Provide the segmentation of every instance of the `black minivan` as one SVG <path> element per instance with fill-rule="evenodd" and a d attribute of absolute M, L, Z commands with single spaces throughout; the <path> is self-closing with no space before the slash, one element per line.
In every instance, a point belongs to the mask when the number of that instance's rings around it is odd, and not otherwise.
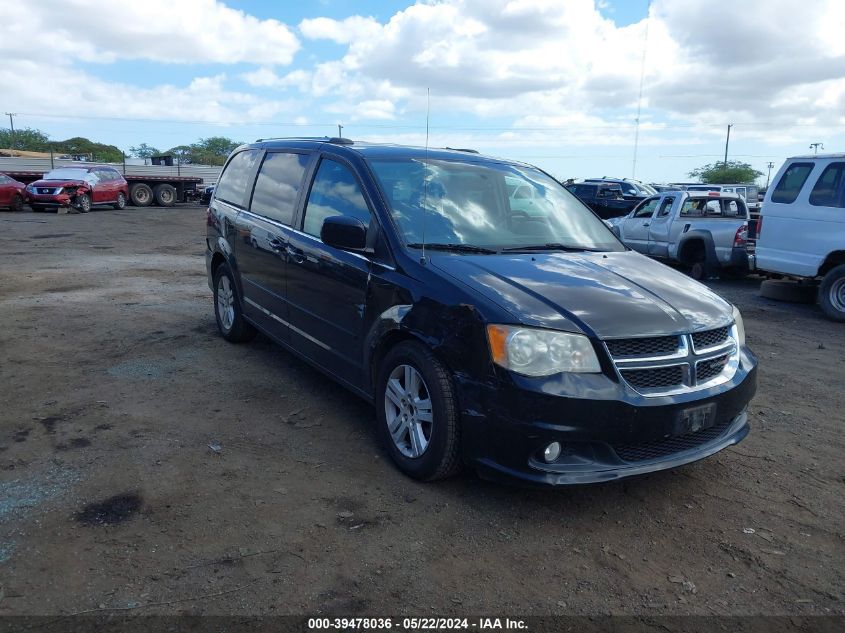
<path fill-rule="evenodd" d="M 747 346 L 739 310 L 687 276 L 626 248 L 603 222 L 553 178 L 534 166 L 482 156 L 469 150 L 430 149 L 326 139 L 269 139 L 237 148 L 228 159 L 211 200 L 207 220 L 207 269 L 220 333 L 231 342 L 249 341 L 259 330 L 375 405 L 379 435 L 400 470 L 425 481 L 450 476 L 466 465 L 486 478 L 550 485 L 598 482 L 673 467 L 700 459 L 742 440 L 749 431 L 747 407 L 756 390 L 756 360 Z"/>

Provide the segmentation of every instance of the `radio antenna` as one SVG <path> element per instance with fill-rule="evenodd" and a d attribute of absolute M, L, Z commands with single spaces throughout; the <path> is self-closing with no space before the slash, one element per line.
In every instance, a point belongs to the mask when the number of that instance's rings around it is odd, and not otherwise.
<path fill-rule="evenodd" d="M 428 163 L 429 131 L 430 113 L 430 88 L 427 88 L 426 128 L 423 179 L 424 192 L 423 199 L 422 232 L 422 253 L 420 263 L 424 265 L 426 264 L 425 246 L 426 242 L 425 230 L 426 228 L 427 204 L 427 191 L 428 177 L 427 179 Z"/>

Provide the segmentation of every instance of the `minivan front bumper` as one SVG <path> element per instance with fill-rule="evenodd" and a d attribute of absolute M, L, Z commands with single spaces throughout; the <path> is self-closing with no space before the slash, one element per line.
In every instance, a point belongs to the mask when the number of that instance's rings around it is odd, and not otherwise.
<path fill-rule="evenodd" d="M 459 397 L 462 404 L 464 456 L 483 478 L 526 485 L 551 486 L 603 482 L 680 466 L 709 456 L 744 439 L 749 431 L 747 407 L 756 390 L 756 360 L 745 348 L 740 367 L 729 382 L 705 391 L 658 398 L 647 398 L 633 393 L 618 382 L 608 388 L 617 392 L 613 399 L 577 398 L 527 390 L 515 384 L 494 387 L 458 378 Z M 707 421 L 694 431 L 685 426 L 689 412 L 703 409 L 708 411 Z M 561 455 L 552 463 L 545 463 L 542 450 L 553 441 L 562 445 Z"/>

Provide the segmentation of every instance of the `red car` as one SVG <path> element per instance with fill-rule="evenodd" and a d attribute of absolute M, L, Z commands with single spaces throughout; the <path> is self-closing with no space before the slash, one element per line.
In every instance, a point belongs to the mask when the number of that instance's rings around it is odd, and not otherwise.
<path fill-rule="evenodd" d="M 70 207 L 86 213 L 96 206 L 112 206 L 116 209 L 124 209 L 128 196 L 128 183 L 116 169 L 108 166 L 73 166 L 57 168 L 44 175 L 43 179 L 33 182 L 26 187 L 31 207 L 36 211 L 48 208 Z"/>
<path fill-rule="evenodd" d="M 8 207 L 13 211 L 21 211 L 24 203 L 27 197 L 26 186 L 22 183 L 4 174 L 0 173 L 0 208 Z"/>

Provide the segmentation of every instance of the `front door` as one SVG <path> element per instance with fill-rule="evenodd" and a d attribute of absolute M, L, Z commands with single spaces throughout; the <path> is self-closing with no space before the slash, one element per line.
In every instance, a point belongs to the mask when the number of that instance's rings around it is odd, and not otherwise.
<path fill-rule="evenodd" d="M 626 245 L 633 249 L 646 254 L 648 253 L 649 231 L 652 217 L 658 205 L 659 197 L 652 197 L 644 201 L 627 217 L 622 221 L 622 233 Z"/>
<path fill-rule="evenodd" d="M 648 254 L 655 257 L 668 257 L 668 249 L 670 240 L 669 236 L 669 232 L 672 221 L 672 210 L 676 200 L 675 196 L 668 195 L 663 197 L 659 204 L 657 211 L 653 216 L 649 230 Z"/>
<path fill-rule="evenodd" d="M 287 292 L 292 346 L 312 360 L 354 386 L 362 386 L 364 382 L 361 351 L 366 302 L 371 263 L 364 255 L 326 246 L 319 237 L 325 217 L 341 215 L 357 218 L 373 230 L 375 226 L 368 203 L 350 164 L 323 156 L 307 197 L 301 230 L 291 234 L 288 247 Z"/>

